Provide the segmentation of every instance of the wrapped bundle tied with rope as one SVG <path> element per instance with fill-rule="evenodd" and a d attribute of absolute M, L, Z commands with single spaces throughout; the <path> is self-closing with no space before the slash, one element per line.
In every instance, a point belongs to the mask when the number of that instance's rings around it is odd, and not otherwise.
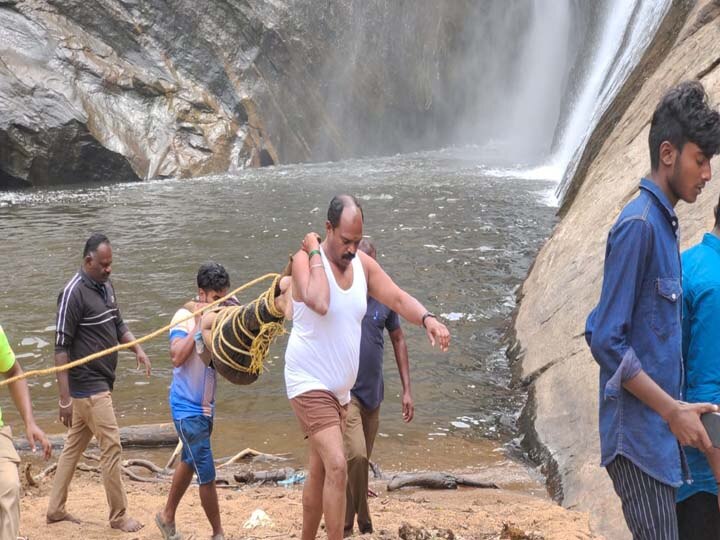
<path fill-rule="evenodd" d="M 284 324 L 286 309 L 291 302 L 290 297 L 291 292 L 289 272 L 291 267 L 289 263 L 283 273 L 275 277 L 270 287 L 251 302 L 243 305 L 232 299 L 219 307 L 204 314 L 202 320 L 202 331 L 204 350 L 201 356 L 208 365 L 211 363 L 218 373 L 233 384 L 246 385 L 256 381 L 263 370 L 263 364 L 269 352 L 270 346 L 277 337 L 285 333 Z"/>

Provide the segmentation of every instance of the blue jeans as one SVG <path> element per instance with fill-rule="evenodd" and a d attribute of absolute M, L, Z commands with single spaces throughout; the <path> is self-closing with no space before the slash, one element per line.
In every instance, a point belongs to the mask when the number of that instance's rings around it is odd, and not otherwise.
<path fill-rule="evenodd" d="M 213 427 L 213 418 L 202 415 L 178 419 L 174 419 L 176 430 L 183 445 L 181 457 L 182 461 L 193 467 L 199 484 L 206 484 L 214 481 L 216 477 L 214 462 L 210 444 L 210 438 Z"/>

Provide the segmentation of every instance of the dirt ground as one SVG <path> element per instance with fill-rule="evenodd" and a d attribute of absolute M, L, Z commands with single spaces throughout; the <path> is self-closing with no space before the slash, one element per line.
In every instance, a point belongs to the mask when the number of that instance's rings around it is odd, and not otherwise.
<path fill-rule="evenodd" d="M 379 495 L 370 501 L 376 533 L 363 535 L 356 534 L 353 538 L 369 540 L 454 538 L 460 540 L 496 539 L 561 540 L 592 539 L 586 514 L 563 509 L 545 498 L 508 490 L 461 488 L 457 490 L 432 490 L 408 488 L 392 492 L 385 491 L 385 482 L 374 482 L 371 486 Z M 83 521 L 79 525 L 66 522 L 48 525 L 44 521 L 52 478 L 45 478 L 38 487 L 25 486 L 22 500 L 21 537 L 28 539 L 98 540 L 105 539 L 146 540 L 162 538 L 152 518 L 163 505 L 168 491 L 168 484 L 151 484 L 125 480 L 131 515 L 146 525 L 139 533 L 122 533 L 110 529 L 107 523 L 107 507 L 100 474 L 78 471 L 72 484 L 67 509 Z M 221 488 L 219 494 L 224 528 L 228 539 L 300 539 L 302 510 L 301 487 L 268 487 Z M 178 511 L 177 527 L 186 540 L 206 539 L 210 537 L 210 529 L 201 507 L 196 486 L 191 486 Z M 264 510 L 271 522 L 252 528 L 244 528 L 245 524 L 255 509 Z M 399 530 L 403 523 L 426 529 L 426 534 L 400 535 Z M 450 529 L 454 536 L 432 532 L 438 529 Z M 327 538 L 321 527 L 318 539 Z"/>

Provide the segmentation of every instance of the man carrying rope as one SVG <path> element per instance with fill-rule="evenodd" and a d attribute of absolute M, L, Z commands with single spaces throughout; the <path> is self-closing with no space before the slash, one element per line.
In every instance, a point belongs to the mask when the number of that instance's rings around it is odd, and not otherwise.
<path fill-rule="evenodd" d="M 316 233 L 308 233 L 303 241 L 302 247 L 293 258 L 292 275 L 293 326 L 286 353 L 285 379 L 288 397 L 303 431 L 309 440 L 309 474 L 303 490 L 303 513 L 302 540 L 314 539 L 324 513 L 328 540 L 342 540 L 345 515 L 347 470 L 343 444 L 343 431 L 351 389 L 357 379 L 362 320 L 366 312 L 368 294 L 414 324 L 424 327 L 432 346 L 437 342 L 443 351 L 447 350 L 450 338 L 448 330 L 418 301 L 400 288 L 389 278 L 376 261 L 357 249 L 363 234 L 363 219 L 361 207 L 355 197 L 343 195 L 332 198 L 328 212 L 325 240 L 321 244 Z"/>
<path fill-rule="evenodd" d="M 196 344 L 202 326 L 201 317 L 187 318 L 205 304 L 215 302 L 227 294 L 230 283 L 228 274 L 222 265 L 211 262 L 202 265 L 197 273 L 198 301 L 192 306 L 185 306 L 176 312 L 172 322 L 180 321 L 170 331 L 170 354 L 173 366 L 173 379 L 170 389 L 169 398 L 172 417 L 182 445 L 181 460 L 175 471 L 165 508 L 155 516 L 155 520 L 165 540 L 174 540 L 182 537 L 176 532 L 175 519 L 177 508 L 192 480 L 193 474 L 197 475 L 201 503 L 213 531 L 212 540 L 224 540 L 224 535 L 221 523 L 215 479 L 215 468 L 210 442 L 213 424 L 216 384 L 216 373 L 214 368 L 205 364 L 199 355 Z"/>
<path fill-rule="evenodd" d="M 20 482 L 18 474 L 18 465 L 20 459 L 13 445 L 10 426 L 3 426 L 2 415 L 0 410 L 0 540 L 14 540 L 18 537 L 20 518 Z M 32 451 L 36 452 L 36 441 L 43 446 L 45 460 L 50 457 L 52 448 L 50 443 L 45 435 L 35 422 L 27 383 L 24 379 L 9 384 L 10 394 L 25 424 L 26 435 Z M 22 374 L 23 370 L 17 361 L 3 330 L 0 325 L 0 372 L 6 379 Z"/>
<path fill-rule="evenodd" d="M 59 418 L 68 429 L 66 441 L 58 462 L 47 511 L 47 522 L 69 521 L 79 523 L 78 519 L 65 510 L 69 487 L 77 464 L 94 434 L 101 449 L 100 461 L 106 494 L 110 508 L 109 519 L 111 527 L 126 532 L 136 532 L 144 526 L 127 515 L 127 500 L 121 477 L 121 441 L 111 397 L 117 363 L 117 352 L 57 374 L 59 393 Z M 116 301 L 115 292 L 110 280 L 112 260 L 112 250 L 108 237 L 95 232 L 85 243 L 82 268 L 66 285 L 59 295 L 56 328 L 55 363 L 58 367 L 96 352 L 111 348 L 119 343 L 129 343 L 136 340 L 121 317 Z M 149 377 L 151 366 L 149 359 L 138 343 L 131 347 L 136 355 L 138 367 L 143 364 Z"/>

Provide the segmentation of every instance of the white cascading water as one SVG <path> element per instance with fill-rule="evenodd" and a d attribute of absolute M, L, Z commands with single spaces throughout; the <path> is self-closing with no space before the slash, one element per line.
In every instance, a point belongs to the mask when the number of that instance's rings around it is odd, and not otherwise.
<path fill-rule="evenodd" d="M 522 50 L 518 58 L 519 66 L 512 90 L 502 98 L 507 105 L 502 110 L 504 128 L 495 130 L 488 142 L 479 148 L 480 158 L 489 158 L 485 171 L 496 176 L 547 179 L 558 183 L 556 198 L 562 199 L 568 179 L 572 178 L 583 150 L 593 130 L 644 53 L 668 10 L 671 0 L 605 0 L 594 34 L 594 43 L 584 42 L 585 36 L 577 33 L 589 30 L 578 23 L 578 16 L 590 5 L 583 0 L 533 0 L 531 8 L 530 21 L 524 36 Z M 500 125 L 495 119 L 477 116 L 471 121 L 478 124 Z M 530 156 L 528 160 L 506 159 L 510 156 Z M 575 47 L 586 49 L 574 57 Z M 507 157 L 494 166 L 498 155 Z"/>

